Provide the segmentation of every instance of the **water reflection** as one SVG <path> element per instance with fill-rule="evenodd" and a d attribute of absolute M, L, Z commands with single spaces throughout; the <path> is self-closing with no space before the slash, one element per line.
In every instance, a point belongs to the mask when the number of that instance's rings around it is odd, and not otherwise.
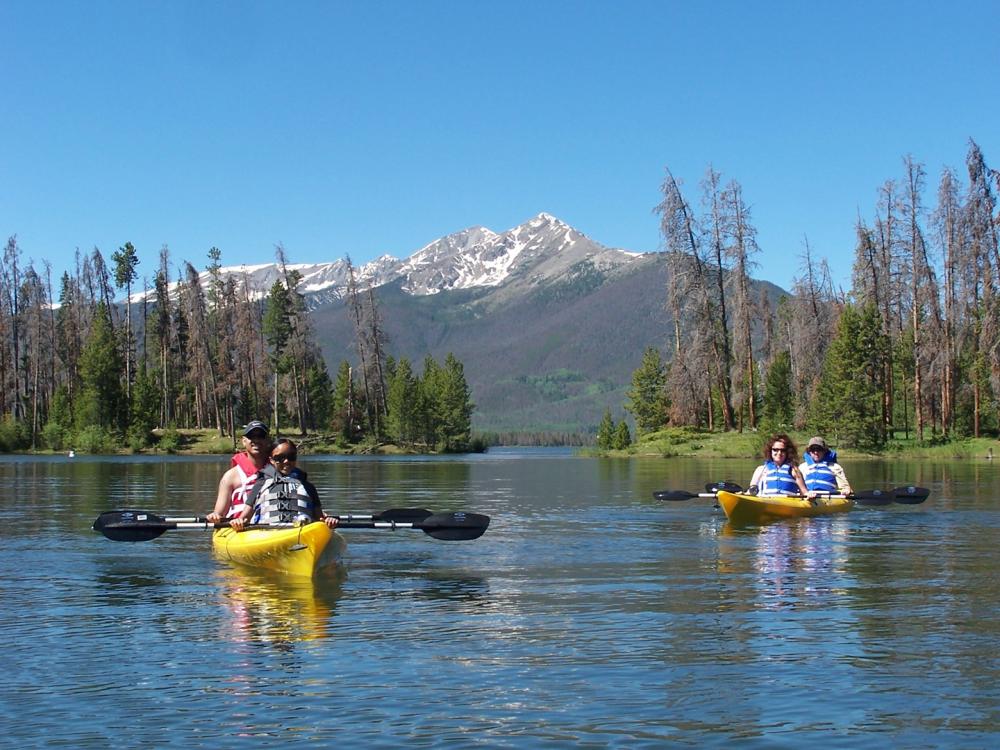
<path fill-rule="evenodd" d="M 848 471 L 858 488 L 916 484 L 933 490 L 924 506 L 893 506 L 738 530 L 729 528 L 709 500 L 656 504 L 649 493 L 666 487 L 697 491 L 709 480 L 748 478 L 756 461 L 671 459 L 625 462 L 557 455 L 521 459 L 488 455 L 423 461 L 308 457 L 307 467 L 330 508 L 360 511 L 388 507 L 469 508 L 494 517 L 488 534 L 473 542 L 444 543 L 415 532 L 351 532 L 350 577 L 299 581 L 215 560 L 208 533 L 176 531 L 141 545 L 111 542 L 89 528 L 98 512 L 124 504 L 168 515 L 193 515 L 211 506 L 223 459 L 0 459 L 0 479 L 13 489 L 0 502 L 0 627 L 13 634 L 4 656 L 11 678 L 0 690 L 10 746 L 110 747 L 141 735 L 152 746 L 235 747 L 250 735 L 269 744 L 394 746 L 723 746 L 735 740 L 757 747 L 881 747 L 889 737 L 900 747 L 995 747 L 1000 671 L 991 651 L 1000 635 L 996 578 L 1000 464 L 853 462 Z"/>
<path fill-rule="evenodd" d="M 214 577 L 229 615 L 229 625 L 225 630 L 227 639 L 236 644 L 253 644 L 266 643 L 280 651 L 292 651 L 297 642 L 330 638 L 331 621 L 343 592 L 342 587 L 346 574 L 340 565 L 325 570 L 313 578 L 295 577 L 221 561 Z"/>

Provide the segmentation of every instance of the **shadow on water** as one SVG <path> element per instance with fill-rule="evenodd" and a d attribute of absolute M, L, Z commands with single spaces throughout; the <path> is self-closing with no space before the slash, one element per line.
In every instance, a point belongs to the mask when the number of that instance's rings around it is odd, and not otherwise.
<path fill-rule="evenodd" d="M 379 571 L 387 582 L 403 584 L 410 595 L 423 599 L 471 604 L 487 600 L 490 595 L 488 579 L 483 576 L 472 574 L 467 571 L 439 569 L 422 570 L 418 568 L 406 570 L 394 570 L 387 568 Z"/>

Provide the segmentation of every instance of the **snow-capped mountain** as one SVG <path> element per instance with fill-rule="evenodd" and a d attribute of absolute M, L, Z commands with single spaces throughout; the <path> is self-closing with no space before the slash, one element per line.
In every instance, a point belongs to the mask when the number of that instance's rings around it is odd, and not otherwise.
<path fill-rule="evenodd" d="M 356 282 L 363 288 L 370 284 L 375 287 L 398 281 L 405 292 L 419 296 L 436 294 L 443 291 L 500 286 L 511 282 L 532 285 L 563 279 L 583 265 L 607 273 L 629 264 L 642 254 L 607 248 L 551 215 L 542 213 L 522 224 L 500 234 L 481 226 L 461 230 L 426 245 L 402 261 L 388 254 L 355 268 Z M 298 272 L 302 277 L 300 288 L 312 307 L 341 298 L 347 291 L 348 267 L 345 259 L 327 263 L 309 264 L 288 264 L 287 268 Z M 254 296 L 265 296 L 280 274 L 278 265 L 264 264 L 222 267 L 219 272 L 223 278 L 232 276 Z M 201 278 L 204 287 L 210 282 L 209 274 L 203 271 Z M 133 299 L 141 299 L 142 293 L 137 293 Z"/>

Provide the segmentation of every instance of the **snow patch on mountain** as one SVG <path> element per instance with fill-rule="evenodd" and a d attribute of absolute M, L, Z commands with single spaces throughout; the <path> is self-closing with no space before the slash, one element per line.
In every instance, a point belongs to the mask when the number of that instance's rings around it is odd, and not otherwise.
<path fill-rule="evenodd" d="M 354 269 L 355 280 L 359 288 L 376 287 L 398 281 L 405 292 L 414 295 L 430 295 L 449 290 L 497 287 L 518 279 L 523 283 L 540 284 L 556 279 L 585 262 L 606 273 L 627 265 L 645 254 L 607 248 L 552 215 L 543 212 L 520 225 L 499 234 L 481 225 L 471 227 L 430 242 L 403 260 L 387 254 Z M 347 260 L 339 260 L 329 263 L 307 264 L 287 264 L 286 269 L 301 274 L 299 290 L 310 298 L 311 304 L 320 304 L 344 297 L 349 281 Z M 223 279 L 231 277 L 254 298 L 265 297 L 281 273 L 276 263 L 222 267 L 218 273 Z M 154 298 L 154 291 L 133 294 L 133 302 Z M 199 274 L 203 290 L 212 282 L 208 271 Z M 178 285 L 176 281 L 170 288 L 176 294 Z"/>

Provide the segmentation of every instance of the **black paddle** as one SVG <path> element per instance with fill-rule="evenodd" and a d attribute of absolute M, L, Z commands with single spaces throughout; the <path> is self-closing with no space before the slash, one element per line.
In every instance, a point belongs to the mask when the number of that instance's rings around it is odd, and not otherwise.
<path fill-rule="evenodd" d="M 684 501 L 696 498 L 716 498 L 718 491 L 725 491 L 733 493 L 740 493 L 744 489 L 739 485 L 729 481 L 722 481 L 720 482 L 705 484 L 705 492 L 701 493 L 693 493 L 681 490 L 653 491 L 653 498 L 660 501 Z"/>
<path fill-rule="evenodd" d="M 170 520 L 148 512 L 132 510 L 121 510 L 102 513 L 94 522 L 93 528 L 111 540 L 135 542 L 153 540 L 169 530 L 178 529 L 213 529 L 228 527 L 228 522 L 213 524 L 202 518 L 192 521 L 182 521 Z M 438 540 L 456 541 L 476 539 L 484 534 L 490 523 L 489 516 L 473 513 L 456 512 L 452 513 L 431 514 L 419 520 L 402 521 L 394 520 L 345 520 L 338 522 L 337 529 L 348 528 L 383 529 L 411 528 L 418 529 Z M 274 526 L 251 526 L 250 528 L 274 528 Z"/>
<path fill-rule="evenodd" d="M 930 491 L 925 488 L 911 486 L 907 487 L 897 487 L 891 490 L 876 489 L 857 491 L 848 496 L 833 494 L 825 496 L 830 498 L 848 497 L 857 504 L 869 506 L 879 506 L 888 505 L 894 502 L 902 504 L 920 504 L 928 498 Z M 742 492 L 742 488 L 730 482 L 721 482 L 706 485 L 707 492 L 697 494 L 681 490 L 658 491 L 653 493 L 654 499 L 661 501 L 684 501 L 696 498 L 714 498 L 719 490 L 736 493 Z"/>
<path fill-rule="evenodd" d="M 893 499 L 896 503 L 905 504 L 919 504 L 925 501 L 929 496 L 930 490 L 921 487 L 911 486 L 905 487 L 897 487 L 893 489 Z"/>
<path fill-rule="evenodd" d="M 899 487 L 889 490 L 876 489 L 857 491 L 849 495 L 836 494 L 824 495 L 829 498 L 841 498 L 848 497 L 856 504 L 870 506 L 882 506 L 889 505 L 895 502 L 903 504 L 918 504 L 923 502 L 928 498 L 930 491 L 925 488 L 912 486 L 908 487 Z"/>
<path fill-rule="evenodd" d="M 888 505 L 893 502 L 893 490 L 886 491 L 879 489 L 871 489 L 873 490 L 856 491 L 847 496 L 857 504 L 871 506 L 879 506 Z"/>

